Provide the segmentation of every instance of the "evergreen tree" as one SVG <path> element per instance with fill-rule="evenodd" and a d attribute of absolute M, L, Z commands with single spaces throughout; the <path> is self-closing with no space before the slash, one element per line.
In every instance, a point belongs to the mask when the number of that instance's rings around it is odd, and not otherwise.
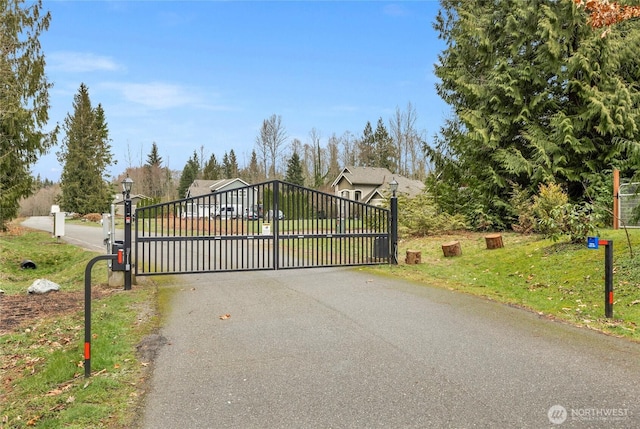
<path fill-rule="evenodd" d="M 506 202 L 515 186 L 535 192 L 539 183 L 556 182 L 564 185 L 573 200 L 581 200 L 591 181 L 603 171 L 613 167 L 630 168 L 636 162 L 640 137 L 640 90 L 638 84 L 640 33 L 637 22 L 629 21 L 614 27 L 606 38 L 587 24 L 585 15 L 570 1 L 537 0 L 496 2 L 441 0 L 442 7 L 435 25 L 447 47 L 439 58 L 436 73 L 440 80 L 436 91 L 452 108 L 454 115 L 448 130 L 443 129 L 437 147 L 430 150 L 431 159 L 452 175 L 441 177 L 457 187 L 462 183 L 472 189 L 483 209 L 501 219 L 507 219 L 511 209 Z"/>
<path fill-rule="evenodd" d="M 381 118 L 379 118 L 376 129 L 374 134 L 375 148 L 376 167 L 386 168 L 392 172 L 396 172 L 397 167 L 396 156 L 396 150 L 393 143 L 393 140 L 389 134 Z"/>
<path fill-rule="evenodd" d="M 61 185 L 62 195 L 60 199 L 60 204 L 63 210 L 82 214 L 93 213 L 101 213 L 109 210 L 112 198 L 112 194 L 106 171 L 112 162 L 112 157 L 107 125 L 102 105 L 92 108 L 87 85 L 81 84 L 78 92 L 74 97 L 74 114 L 68 114 L 64 121 L 63 127 L 65 134 L 61 149 L 57 154 L 58 160 L 63 166 L 61 178 Z"/>
<path fill-rule="evenodd" d="M 232 176 L 230 176 L 231 172 L 231 168 L 228 154 L 225 152 L 223 156 L 222 169 L 223 175 L 226 180 Z"/>
<path fill-rule="evenodd" d="M 232 148 L 229 153 L 230 154 L 225 153 L 223 159 L 223 164 L 222 168 L 224 173 L 225 178 L 230 179 L 237 178 L 239 174 L 239 169 L 235 153 Z"/>
<path fill-rule="evenodd" d="M 41 131 L 48 121 L 48 91 L 51 86 L 45 74 L 45 59 L 40 46 L 40 37 L 48 28 L 51 17 L 49 12 L 44 13 L 41 1 L 29 2 L 27 6 L 23 0 L 4 0 L 0 4 L 0 230 L 6 230 L 7 222 L 17 216 L 20 199 L 33 193 L 32 179 L 30 169 L 40 155 L 45 154 L 54 142 L 57 129 L 49 133 Z"/>
<path fill-rule="evenodd" d="M 285 181 L 297 185 L 304 186 L 304 177 L 302 163 L 300 157 L 295 151 L 287 163 L 287 168 L 286 172 Z"/>
<path fill-rule="evenodd" d="M 199 173 L 199 161 L 197 153 L 194 151 L 193 155 L 187 162 L 182 172 L 179 183 L 178 190 L 178 194 L 180 198 L 184 198 L 189 187 L 198 177 Z"/>
<path fill-rule="evenodd" d="M 358 143 L 358 150 L 359 154 L 358 159 L 358 165 L 362 167 L 376 167 L 376 153 L 375 140 L 373 130 L 370 122 L 368 121 L 363 132 L 363 135 Z"/>
<path fill-rule="evenodd" d="M 151 167 L 160 167 L 162 163 L 162 159 L 159 154 L 158 151 L 157 145 L 154 141 L 152 144 L 151 152 L 147 155 L 147 161 L 145 165 Z"/>
<path fill-rule="evenodd" d="M 261 170 L 257 155 L 255 150 L 253 150 L 252 153 L 249 165 L 245 170 L 245 172 L 243 175 L 243 179 L 249 183 L 254 184 L 265 180 L 265 174 Z"/>
<path fill-rule="evenodd" d="M 162 159 L 158 152 L 157 144 L 153 141 L 151 151 L 147 156 L 147 160 L 144 166 L 144 184 L 142 187 L 142 193 L 145 195 L 155 199 L 165 194 L 166 186 L 169 180 L 170 175 L 167 169 L 162 167 Z"/>
<path fill-rule="evenodd" d="M 206 163 L 203 170 L 203 179 L 208 180 L 216 180 L 220 179 L 221 166 L 217 161 L 215 154 L 211 154 L 210 158 Z"/>

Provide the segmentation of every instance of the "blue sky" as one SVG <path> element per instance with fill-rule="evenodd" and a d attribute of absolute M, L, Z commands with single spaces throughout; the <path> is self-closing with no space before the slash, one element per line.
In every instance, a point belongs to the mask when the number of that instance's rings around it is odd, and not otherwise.
<path fill-rule="evenodd" d="M 67 1 L 45 0 L 44 5 L 52 14 L 52 24 L 41 40 L 47 60 L 47 76 L 54 86 L 50 93 L 50 123 L 61 123 L 72 110 L 73 98 L 82 82 L 88 86 L 92 105 L 102 104 L 105 111 L 113 152 L 118 162 L 110 171 L 113 176 L 122 173 L 126 167 L 143 165 L 154 141 L 164 162 L 172 169 L 181 170 L 192 153 L 203 147 L 206 159 L 214 152 L 220 161 L 224 153 L 234 149 L 241 167 L 249 160 L 262 122 L 273 114 L 280 115 L 290 140 L 309 141 L 309 132 L 314 128 L 321 134 L 323 146 L 332 134 L 339 136 L 348 131 L 359 137 L 368 121 L 374 126 L 381 116 L 387 125 L 397 108 L 404 110 L 410 101 L 418 114 L 417 129 L 429 137 L 437 132 L 449 110 L 436 94 L 433 66 L 443 46 L 432 27 L 439 5 L 437 1 L 325 1 L 321 2 L 299 1 Z M 56 147 L 34 166 L 33 173 L 57 181 L 62 170 L 55 157 Z"/>

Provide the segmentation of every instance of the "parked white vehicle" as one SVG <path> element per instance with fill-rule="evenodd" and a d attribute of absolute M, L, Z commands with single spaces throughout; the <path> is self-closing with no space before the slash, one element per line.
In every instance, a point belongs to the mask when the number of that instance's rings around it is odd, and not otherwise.
<path fill-rule="evenodd" d="M 229 205 L 224 205 L 216 208 L 214 215 L 214 217 L 218 217 L 235 218 L 239 216 L 242 217 L 243 211 L 242 205 L 232 204 L 227 204 Z"/>

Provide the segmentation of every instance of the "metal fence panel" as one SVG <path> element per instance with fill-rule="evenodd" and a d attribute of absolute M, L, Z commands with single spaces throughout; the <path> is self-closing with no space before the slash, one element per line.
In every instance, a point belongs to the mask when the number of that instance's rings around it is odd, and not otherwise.
<path fill-rule="evenodd" d="M 280 181 L 271 181 L 264 183 L 138 208 L 135 217 L 135 272 L 137 276 L 168 274 L 255 270 L 266 270 L 389 263 L 389 237 L 390 217 L 389 210 Z"/>

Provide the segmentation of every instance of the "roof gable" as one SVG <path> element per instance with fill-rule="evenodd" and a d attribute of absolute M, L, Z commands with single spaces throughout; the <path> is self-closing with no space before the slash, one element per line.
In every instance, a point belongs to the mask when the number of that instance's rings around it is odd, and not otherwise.
<path fill-rule="evenodd" d="M 363 185 L 374 185 L 379 186 L 389 181 L 393 175 L 388 169 L 377 167 L 362 167 L 346 166 L 332 184 L 332 186 L 335 186 L 343 179 L 347 180 L 352 186 Z"/>

